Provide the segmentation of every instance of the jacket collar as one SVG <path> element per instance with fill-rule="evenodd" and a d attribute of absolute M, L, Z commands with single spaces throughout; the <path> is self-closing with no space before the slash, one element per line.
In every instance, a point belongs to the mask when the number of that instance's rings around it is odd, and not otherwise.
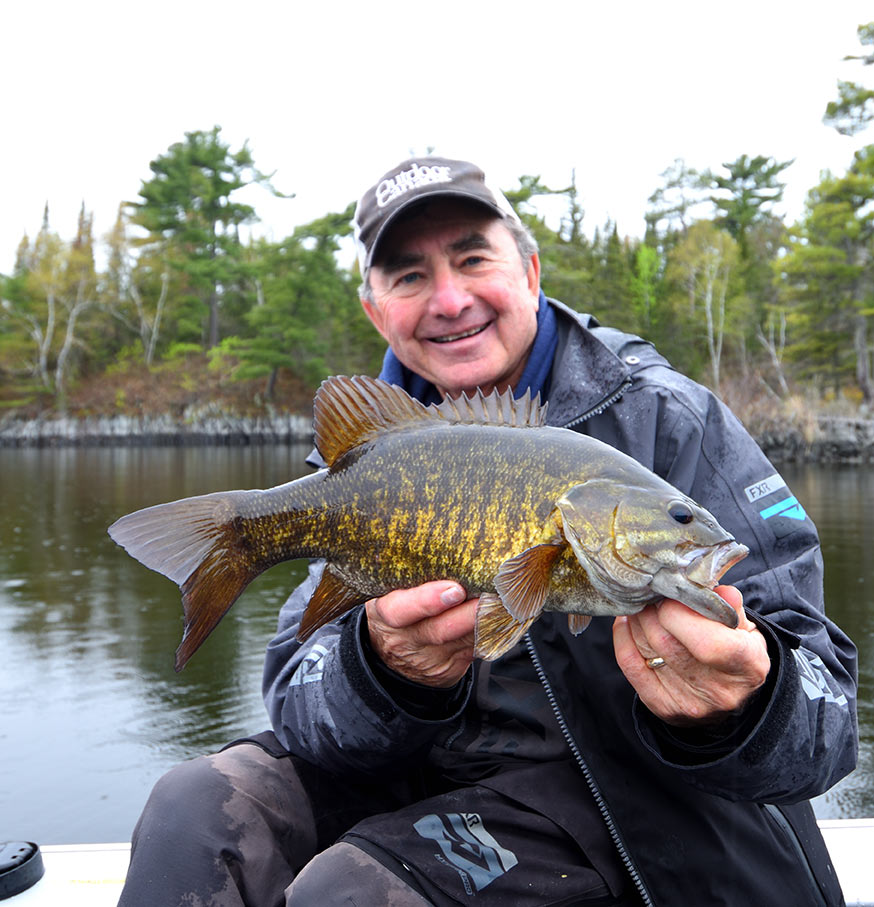
<path fill-rule="evenodd" d="M 600 326 L 593 316 L 576 312 L 554 299 L 547 299 L 555 312 L 558 326 L 558 343 L 553 362 L 547 423 L 554 426 L 571 427 L 596 414 L 616 400 L 630 384 L 630 370 L 617 355 L 598 339 L 593 330 Z"/>

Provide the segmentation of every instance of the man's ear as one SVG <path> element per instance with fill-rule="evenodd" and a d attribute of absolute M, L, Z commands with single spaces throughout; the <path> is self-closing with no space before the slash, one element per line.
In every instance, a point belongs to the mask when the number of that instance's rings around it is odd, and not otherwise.
<path fill-rule="evenodd" d="M 526 275 L 529 289 L 536 302 L 539 298 L 540 286 L 540 279 L 541 267 L 538 253 L 534 252 L 531 257 Z"/>
<path fill-rule="evenodd" d="M 380 307 L 375 303 L 362 297 L 360 300 L 363 310 L 369 319 L 384 339 L 388 340 L 384 330 L 384 315 Z"/>

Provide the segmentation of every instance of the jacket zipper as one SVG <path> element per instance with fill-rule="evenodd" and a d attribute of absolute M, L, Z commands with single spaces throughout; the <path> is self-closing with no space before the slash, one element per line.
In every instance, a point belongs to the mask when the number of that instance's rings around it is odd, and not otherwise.
<path fill-rule="evenodd" d="M 646 907 L 653 907 L 653 901 L 639 872 L 625 845 L 618 828 L 598 784 L 587 763 L 568 725 L 530 635 L 526 633 L 525 640 L 531 659 L 562 733 L 569 747 L 593 797 L 619 855 Z M 592 417 L 600 414 L 619 399 L 632 384 L 632 380 L 629 375 L 617 389 L 592 408 L 564 425 L 563 428 L 572 429 Z"/>
<path fill-rule="evenodd" d="M 618 388 L 594 407 L 560 427 L 568 429 L 572 429 L 592 417 L 599 415 L 610 406 L 617 401 L 632 384 L 632 379 L 629 375 Z"/>
<path fill-rule="evenodd" d="M 642 878 L 625 846 L 618 828 L 598 784 L 577 744 L 564 716 L 530 635 L 526 634 L 525 641 L 535 670 L 548 698 L 551 707 L 564 737 L 580 769 L 604 821 L 616 849 L 646 907 L 653 907 L 653 902 Z"/>

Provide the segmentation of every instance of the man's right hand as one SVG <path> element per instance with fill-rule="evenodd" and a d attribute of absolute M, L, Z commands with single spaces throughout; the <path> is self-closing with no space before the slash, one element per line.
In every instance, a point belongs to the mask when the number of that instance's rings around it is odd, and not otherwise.
<path fill-rule="evenodd" d="M 450 688 L 461 680 L 473 660 L 474 632 L 477 599 L 467 599 L 464 588 L 454 581 L 434 581 L 411 589 L 397 590 L 366 603 L 366 612 L 371 645 L 388 668 L 414 682 L 437 688 Z"/>

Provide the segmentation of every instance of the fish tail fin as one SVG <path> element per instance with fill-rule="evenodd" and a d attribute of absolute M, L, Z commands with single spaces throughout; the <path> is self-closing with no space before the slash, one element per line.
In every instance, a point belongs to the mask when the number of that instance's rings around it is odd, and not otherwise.
<path fill-rule="evenodd" d="M 480 596 L 476 614 L 474 655 L 488 661 L 493 661 L 505 654 L 519 641 L 539 615 L 539 613 L 527 619 L 517 620 L 507 611 L 499 596 L 493 593 L 485 593 Z"/>
<path fill-rule="evenodd" d="M 144 565 L 168 577 L 181 587 L 184 615 L 183 639 L 176 653 L 175 671 L 180 671 L 250 582 L 271 564 L 257 556 L 245 531 L 246 520 L 240 514 L 239 500 L 247 492 L 224 492 L 188 498 L 147 508 L 122 517 L 107 529 L 111 538 Z"/>

